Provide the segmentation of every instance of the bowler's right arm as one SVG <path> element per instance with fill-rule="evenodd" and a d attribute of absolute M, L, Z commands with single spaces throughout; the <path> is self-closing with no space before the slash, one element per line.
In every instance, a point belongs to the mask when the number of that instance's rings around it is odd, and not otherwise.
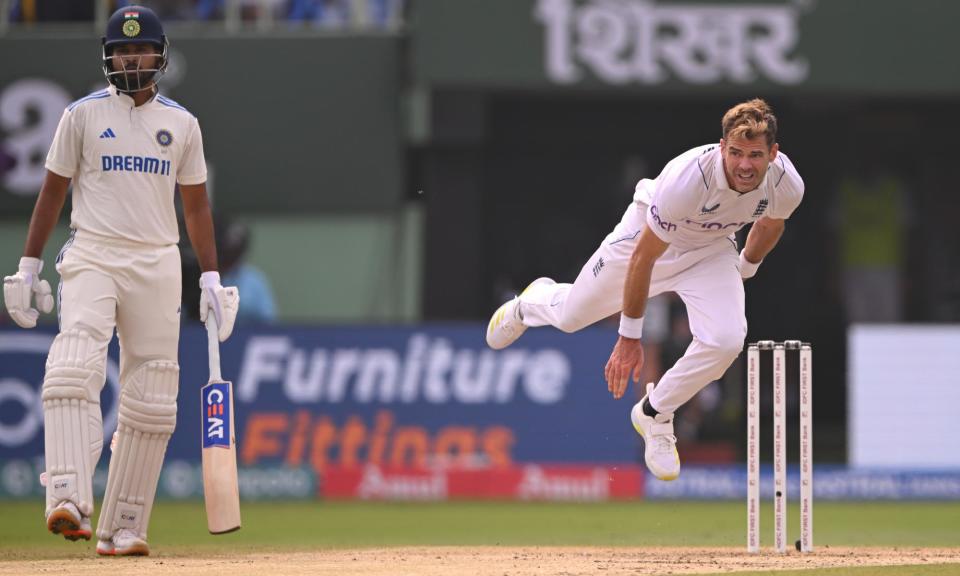
<path fill-rule="evenodd" d="M 645 312 L 654 264 L 670 245 L 657 236 L 648 224 L 644 229 L 631 257 L 625 282 L 622 315 L 632 319 L 641 319 Z M 634 338 L 620 335 L 605 369 L 605 375 L 609 390 L 617 400 L 624 395 L 631 376 L 638 380 L 643 363 L 643 348 L 639 337 Z"/>

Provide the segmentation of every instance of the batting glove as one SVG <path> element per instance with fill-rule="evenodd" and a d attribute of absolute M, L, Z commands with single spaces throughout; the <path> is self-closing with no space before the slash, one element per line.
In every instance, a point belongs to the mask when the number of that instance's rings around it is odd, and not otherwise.
<path fill-rule="evenodd" d="M 239 293 L 237 287 L 222 287 L 219 272 L 211 271 L 202 273 L 200 280 L 201 293 L 200 306 L 200 320 L 205 323 L 209 314 L 213 314 L 218 327 L 218 337 L 221 342 L 225 341 L 231 335 L 238 311 L 239 305 Z"/>
<path fill-rule="evenodd" d="M 41 280 L 39 276 L 44 263 L 38 258 L 23 257 L 19 261 L 18 271 L 15 275 L 4 277 L 3 291 L 6 308 L 9 315 L 21 328 L 35 328 L 40 312 L 47 313 L 52 311 L 54 302 L 50 285 L 46 280 Z M 35 297 L 36 309 L 31 304 L 31 300 Z"/>

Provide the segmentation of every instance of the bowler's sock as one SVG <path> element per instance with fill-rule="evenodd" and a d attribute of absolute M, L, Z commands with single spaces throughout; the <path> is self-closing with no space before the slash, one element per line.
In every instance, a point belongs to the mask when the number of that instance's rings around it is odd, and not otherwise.
<path fill-rule="evenodd" d="M 642 406 L 642 410 L 644 414 L 654 419 L 658 414 L 656 410 L 652 408 L 648 397 L 644 401 Z"/>

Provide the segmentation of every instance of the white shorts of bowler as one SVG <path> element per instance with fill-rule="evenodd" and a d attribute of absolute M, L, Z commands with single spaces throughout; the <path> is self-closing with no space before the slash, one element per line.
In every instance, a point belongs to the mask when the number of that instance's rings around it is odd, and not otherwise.
<path fill-rule="evenodd" d="M 721 377 L 741 351 L 747 328 L 743 282 L 739 270 L 739 257 L 736 245 L 729 239 L 724 238 L 705 247 L 686 251 L 670 246 L 654 266 L 649 297 L 665 292 L 676 292 L 686 305 L 693 341 L 682 358 L 667 371 L 650 394 L 650 405 L 659 412 L 671 414 L 709 383 Z M 577 331 L 621 311 L 624 285 L 630 259 L 644 226 L 646 207 L 632 202 L 621 221 L 587 261 L 573 284 L 537 282 L 524 291 L 519 298 L 523 325 L 530 327 L 550 325 L 566 332 Z"/>

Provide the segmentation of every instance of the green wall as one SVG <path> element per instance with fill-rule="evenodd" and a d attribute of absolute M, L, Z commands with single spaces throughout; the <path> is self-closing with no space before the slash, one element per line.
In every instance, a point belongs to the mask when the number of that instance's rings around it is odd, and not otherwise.
<path fill-rule="evenodd" d="M 954 32 L 960 16 L 960 3 L 952 0 L 834 0 L 811 1 L 781 0 L 624 0 L 618 3 L 601 0 L 419 0 L 411 5 L 411 49 L 415 81 L 422 85 L 442 87 L 633 90 L 647 92 L 731 91 L 850 94 L 893 95 L 955 94 L 960 91 L 960 36 Z"/>
<path fill-rule="evenodd" d="M 200 120 L 210 172 L 209 186 L 217 211 L 249 224 L 252 236 L 250 261 L 271 277 L 281 321 L 382 322 L 420 319 L 422 217 L 418 205 L 404 206 L 405 158 L 401 130 L 401 37 L 391 34 L 348 35 L 328 34 L 224 35 L 208 29 L 171 25 L 168 30 L 172 46 L 170 70 L 160 90 L 186 107 Z M 0 35 L 0 110 L 0 147 L 18 163 L 0 177 L 0 275 L 14 272 L 22 250 L 28 222 L 44 172 L 43 163 L 62 111 L 68 103 L 106 85 L 100 67 L 100 35 L 85 27 L 39 28 Z M 69 231 L 64 224 L 58 227 L 43 256 L 51 267 L 45 277 L 55 284 L 52 264 Z"/>
<path fill-rule="evenodd" d="M 266 273 L 270 279 L 278 308 L 279 320 L 287 322 L 410 322 L 419 320 L 421 313 L 420 295 L 422 272 L 422 215 L 419 205 L 414 204 L 393 213 L 305 217 L 269 217 L 245 219 L 251 230 L 251 243 L 248 261 Z M 22 222 L 0 222 L 0 276 L 15 273 L 27 231 L 26 217 Z M 55 288 L 59 278 L 52 267 L 57 254 L 69 234 L 67 226 L 58 226 L 45 249 L 43 257 L 47 267 L 43 275 Z M 56 322 L 56 315 L 48 315 L 44 321 Z"/>
<path fill-rule="evenodd" d="M 397 208 L 403 197 L 404 170 L 400 110 L 400 39 L 395 36 L 334 36 L 224 37 L 171 30 L 171 70 L 161 82 L 161 92 L 179 102 L 199 119 L 220 209 L 233 214 L 301 214 L 305 211 L 382 211 Z M 107 85 L 100 68 L 100 38 L 92 34 L 76 37 L 38 31 L 0 36 L 0 111 L 0 147 L 15 159 L 16 167 L 0 177 L 0 219 L 29 214 L 42 179 L 44 158 L 63 110 L 70 102 Z"/>
<path fill-rule="evenodd" d="M 416 204 L 394 214 L 382 214 L 294 218 L 261 218 L 248 220 L 252 235 L 250 262 L 261 268 L 271 279 L 282 319 L 292 321 L 356 321 L 360 322 L 413 321 L 420 318 L 422 213 Z"/>

